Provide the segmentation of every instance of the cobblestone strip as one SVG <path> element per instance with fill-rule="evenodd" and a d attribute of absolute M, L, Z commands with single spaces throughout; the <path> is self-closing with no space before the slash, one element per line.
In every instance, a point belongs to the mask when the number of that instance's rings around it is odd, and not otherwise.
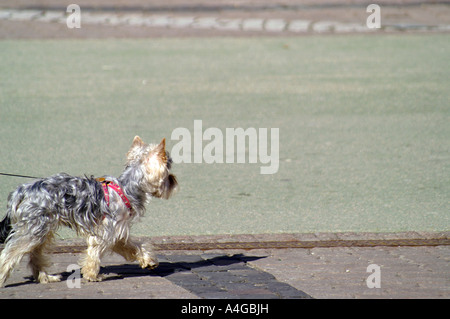
<path fill-rule="evenodd" d="M 137 13 L 125 13 L 121 14 L 115 13 L 87 12 L 83 11 L 81 15 L 81 24 L 109 26 L 125 25 L 147 27 L 151 28 L 198 29 L 226 31 L 236 31 L 249 33 L 260 32 L 271 34 L 283 32 L 287 34 L 316 33 L 362 33 L 400 31 L 436 31 L 441 32 L 450 31 L 450 25 L 400 24 L 392 24 L 382 25 L 380 29 L 370 29 L 366 25 L 357 23 L 347 23 L 336 21 L 314 21 L 291 19 L 293 20 L 269 18 L 231 18 L 207 17 L 183 16 L 152 15 Z M 59 11 L 53 11 L 6 9 L 0 9 L 0 20 L 15 21 L 35 21 L 51 23 L 65 23 L 69 13 Z"/>
<path fill-rule="evenodd" d="M 203 253 L 199 255 L 167 255 L 161 258 L 166 258 L 170 263 L 162 262 L 159 267 L 155 270 L 155 273 L 177 285 L 202 298 L 240 299 L 245 298 L 270 299 L 297 299 L 312 298 L 302 291 L 297 289 L 286 283 L 280 282 L 270 273 L 256 269 L 247 266 L 247 262 L 265 257 L 260 257 L 246 256 L 242 254 L 231 255 Z"/>

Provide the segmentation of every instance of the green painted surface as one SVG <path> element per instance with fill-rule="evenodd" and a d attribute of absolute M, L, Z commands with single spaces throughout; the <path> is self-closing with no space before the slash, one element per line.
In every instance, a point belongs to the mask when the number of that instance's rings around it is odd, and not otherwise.
<path fill-rule="evenodd" d="M 279 128 L 279 171 L 272 175 L 259 175 L 260 164 L 177 164 L 174 168 L 181 186 L 180 192 L 170 201 L 154 200 L 148 205 L 147 215 L 132 228 L 135 235 L 181 235 L 186 234 L 369 231 L 442 231 L 450 229 L 450 85 L 450 35 L 374 35 L 370 36 L 275 38 L 241 38 L 119 40 L 0 41 L 0 172 L 45 176 L 63 171 L 75 175 L 120 175 L 128 148 L 134 136 L 139 135 L 147 142 L 158 142 L 166 136 L 169 151 L 178 142 L 170 140 L 173 129 L 184 127 L 193 132 L 194 119 L 202 120 L 203 128 L 216 127 L 225 132 L 226 128 Z M 4 211 L 8 193 L 27 180 L 0 176 L 0 204 Z M 62 237 L 74 236 L 70 232 L 60 231 Z"/>

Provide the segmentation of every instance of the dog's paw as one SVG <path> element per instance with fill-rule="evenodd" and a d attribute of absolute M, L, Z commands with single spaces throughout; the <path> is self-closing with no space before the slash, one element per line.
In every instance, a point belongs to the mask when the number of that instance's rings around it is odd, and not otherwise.
<path fill-rule="evenodd" d="M 144 268 L 150 270 L 157 268 L 159 266 L 159 262 L 154 262 L 156 263 L 146 264 L 148 265 L 142 268 Z"/>
<path fill-rule="evenodd" d="M 45 273 L 41 272 L 38 277 L 37 282 L 45 284 L 55 282 L 60 282 L 61 280 L 61 276 L 59 275 L 49 275 Z"/>
<path fill-rule="evenodd" d="M 100 282 L 104 280 L 105 276 L 103 275 L 88 275 L 84 274 L 83 277 L 86 280 L 90 282 Z"/>
<path fill-rule="evenodd" d="M 103 280 L 104 279 L 104 275 L 100 275 L 98 272 L 98 270 L 89 268 L 90 267 L 86 267 L 81 270 L 84 279 L 90 282 L 99 282 Z"/>
<path fill-rule="evenodd" d="M 143 258 L 140 260 L 140 264 L 141 268 L 146 269 L 150 269 L 148 270 L 154 269 L 159 266 L 159 263 L 156 257 L 151 254 L 144 254 Z"/>

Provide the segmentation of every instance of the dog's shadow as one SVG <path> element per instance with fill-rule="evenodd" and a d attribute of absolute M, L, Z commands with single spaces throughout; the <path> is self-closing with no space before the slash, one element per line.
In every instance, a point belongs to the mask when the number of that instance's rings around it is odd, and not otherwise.
<path fill-rule="evenodd" d="M 173 258 L 173 261 L 163 258 L 167 261 L 161 261 L 158 267 L 150 270 L 141 268 L 138 264 L 132 264 L 110 265 L 101 267 L 100 274 L 106 276 L 102 281 L 118 280 L 130 277 L 156 276 L 161 277 L 165 277 L 177 273 L 190 271 L 194 269 L 206 267 L 214 267 L 212 268 L 219 267 L 223 268 L 232 267 L 231 265 L 240 263 L 244 264 L 249 261 L 257 260 L 265 257 L 246 256 L 242 254 L 236 254 L 231 256 L 226 255 L 222 255 L 204 259 L 200 256 L 196 255 L 170 256 L 167 258 Z M 61 280 L 67 280 L 71 273 L 67 272 L 64 272 L 60 274 L 61 276 Z"/>
<path fill-rule="evenodd" d="M 101 267 L 100 274 L 105 276 L 103 281 L 118 280 L 124 279 L 128 277 L 136 277 L 153 276 L 164 277 L 181 272 L 187 272 L 196 269 L 209 267 L 209 270 L 223 270 L 232 267 L 236 264 L 240 263 L 244 264 L 249 261 L 257 260 L 265 257 L 248 256 L 241 254 L 236 254 L 231 256 L 225 255 L 221 255 L 208 258 L 204 258 L 199 255 L 188 255 L 162 256 L 162 260 L 157 268 L 153 269 L 143 269 L 137 264 L 132 264 L 110 265 Z M 7 285 L 4 287 L 14 287 L 36 283 L 31 276 L 24 278 L 28 281 Z M 73 279 L 74 273 L 66 271 L 58 274 L 61 276 L 61 281 L 66 281 L 70 278 Z"/>

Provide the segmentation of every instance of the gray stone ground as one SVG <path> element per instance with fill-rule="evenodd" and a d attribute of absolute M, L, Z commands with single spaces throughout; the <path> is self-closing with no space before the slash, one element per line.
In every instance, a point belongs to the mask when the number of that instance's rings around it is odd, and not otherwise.
<path fill-rule="evenodd" d="M 69 265 L 76 265 L 79 258 L 79 246 L 73 245 L 66 246 L 62 245 L 51 255 L 52 263 L 49 273 L 62 275 L 63 280 L 59 283 L 37 284 L 32 281 L 25 257 L 0 292 L 0 298 L 55 298 L 62 299 L 85 298 L 135 298 L 216 299 L 249 299 L 361 298 L 450 298 L 450 245 L 409 247 L 404 246 L 390 247 L 320 247 L 305 249 L 260 249 L 240 250 L 220 249 L 203 251 L 195 250 L 165 250 L 158 251 L 160 266 L 152 271 L 141 269 L 138 264 L 128 262 L 116 255 L 109 255 L 103 259 L 101 273 L 106 276 L 103 282 L 90 283 L 81 279 L 79 288 L 69 288 L 70 283 L 75 283 L 76 273 L 69 269 Z M 368 288 L 367 280 L 373 273 L 367 270 L 368 266 L 373 264 L 380 267 L 380 288 Z M 195 243 L 199 238 L 186 238 L 180 242 Z M 441 234 L 440 239 L 448 239 L 448 235 Z M 241 237 L 242 243 L 246 241 L 245 235 Z M 234 236 L 235 241 L 240 236 Z M 215 242 L 211 236 L 210 242 Z"/>

